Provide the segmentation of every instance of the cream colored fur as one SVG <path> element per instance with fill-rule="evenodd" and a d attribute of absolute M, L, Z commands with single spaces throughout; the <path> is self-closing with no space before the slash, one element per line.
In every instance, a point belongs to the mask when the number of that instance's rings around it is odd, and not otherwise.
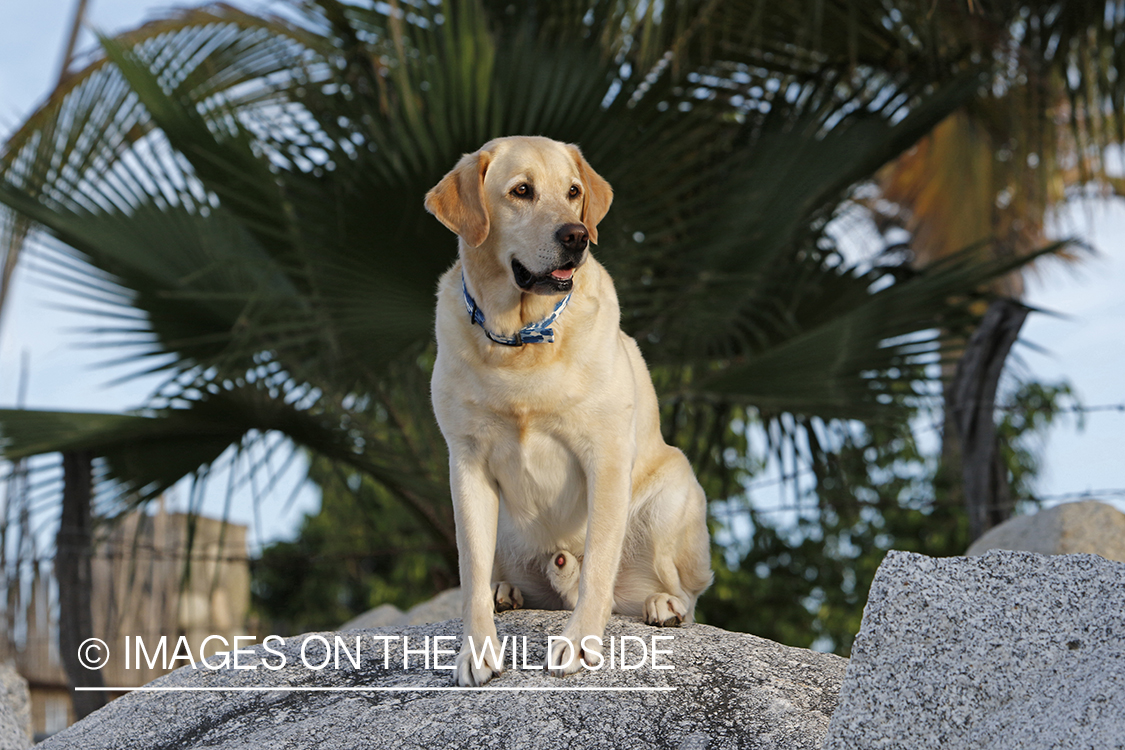
<path fill-rule="evenodd" d="M 517 286 L 512 269 L 513 258 L 536 274 L 549 274 L 559 263 L 558 227 L 583 223 L 592 241 L 613 197 L 609 184 L 592 170 L 576 147 L 536 136 L 493 140 L 463 159 L 427 196 L 426 207 L 459 236 L 459 259 L 440 280 L 436 316 L 438 350 L 432 384 L 433 407 L 448 446 L 462 585 L 464 643 L 457 660 L 456 683 L 481 685 L 502 670 L 493 658 L 476 665 L 468 643 L 471 636 L 478 652 L 488 638 L 499 652 L 493 611 L 523 606 L 574 610 L 563 633 L 576 648 L 559 641 L 550 659 L 559 675 L 578 671 L 581 657 L 596 665 L 598 644 L 586 636 L 601 636 L 612 611 L 658 625 L 692 621 L 696 600 L 712 580 L 704 495 L 684 455 L 661 439 L 656 393 L 636 343 L 620 330 L 618 301 L 609 274 L 586 250 L 573 274 L 570 305 L 554 324 L 555 342 L 509 347 L 493 343 L 468 317 L 461 289 L 462 273 L 492 332 L 506 336 L 548 315 L 564 294 L 531 294 Z M 532 199 L 514 194 L 528 185 Z"/>

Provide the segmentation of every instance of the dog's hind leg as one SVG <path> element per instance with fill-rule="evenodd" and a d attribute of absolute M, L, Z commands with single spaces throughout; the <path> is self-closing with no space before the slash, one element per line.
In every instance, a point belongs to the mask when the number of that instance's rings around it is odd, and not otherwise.
<path fill-rule="evenodd" d="M 686 460 L 681 458 L 677 463 L 680 481 L 672 485 L 686 488 L 686 492 L 675 519 L 657 519 L 656 523 L 673 522 L 672 528 L 680 528 L 683 532 L 664 538 L 668 546 L 654 544 L 654 562 L 652 572 L 659 583 L 658 591 L 645 599 L 643 618 L 648 625 L 667 627 L 693 621 L 696 600 L 712 581 L 709 537 L 706 524 L 706 501 L 702 488 L 695 479 Z"/>
<path fill-rule="evenodd" d="M 644 602 L 643 617 L 646 624 L 661 627 L 673 627 L 681 625 L 685 620 L 690 621 L 694 608 L 695 598 L 684 590 L 675 561 L 676 556 L 672 550 L 665 551 L 657 550 L 654 561 L 653 572 L 660 583 L 658 592 L 647 597 Z"/>

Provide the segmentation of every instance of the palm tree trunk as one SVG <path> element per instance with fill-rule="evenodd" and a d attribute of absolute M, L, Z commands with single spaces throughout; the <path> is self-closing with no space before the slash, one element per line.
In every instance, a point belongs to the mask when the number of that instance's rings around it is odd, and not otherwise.
<path fill-rule="evenodd" d="M 1013 299 L 1000 299 L 991 304 L 980 325 L 968 342 L 947 395 L 947 411 L 956 427 L 959 444 L 964 496 L 969 519 L 970 541 L 974 541 L 990 528 L 1006 520 L 1013 511 L 1007 479 L 1007 471 L 999 455 L 994 414 L 997 385 L 1008 354 L 1029 311 L 1027 307 Z"/>

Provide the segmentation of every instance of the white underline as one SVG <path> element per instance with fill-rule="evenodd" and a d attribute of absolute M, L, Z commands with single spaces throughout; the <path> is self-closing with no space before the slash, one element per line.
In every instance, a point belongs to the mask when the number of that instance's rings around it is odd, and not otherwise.
<path fill-rule="evenodd" d="M 572 687 L 466 687 L 444 686 L 420 687 L 304 687 L 282 686 L 218 687 L 75 687 L 74 691 L 107 692 L 225 692 L 230 691 L 253 692 L 273 692 L 277 691 L 298 692 L 418 692 L 459 691 L 502 692 L 525 691 L 548 692 L 616 692 L 669 691 L 676 690 L 675 686 L 639 687 L 590 687 L 586 686 Z"/>

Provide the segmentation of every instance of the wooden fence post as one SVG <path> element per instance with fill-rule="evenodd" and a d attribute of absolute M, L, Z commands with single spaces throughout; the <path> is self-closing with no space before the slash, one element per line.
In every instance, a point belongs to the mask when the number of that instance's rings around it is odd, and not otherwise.
<path fill-rule="evenodd" d="M 77 687 L 105 687 L 101 671 L 86 668 L 79 659 L 79 648 L 86 639 L 94 637 L 91 596 L 92 584 L 91 559 L 93 548 L 93 520 L 91 511 L 92 489 L 92 454 L 88 449 L 63 453 L 64 484 L 61 522 L 56 539 L 55 574 L 59 589 L 59 637 L 60 655 L 70 683 L 75 716 L 79 720 L 107 703 L 105 693 L 73 690 Z"/>

